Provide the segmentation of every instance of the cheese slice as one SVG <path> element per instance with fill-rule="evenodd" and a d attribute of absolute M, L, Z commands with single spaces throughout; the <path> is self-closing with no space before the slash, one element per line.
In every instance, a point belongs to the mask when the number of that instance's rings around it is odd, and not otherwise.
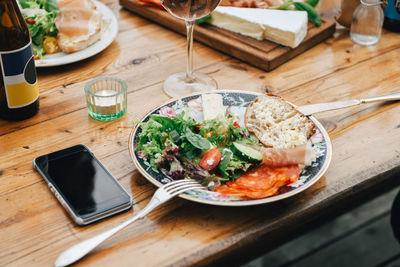
<path fill-rule="evenodd" d="M 224 111 L 222 95 L 218 94 L 202 94 L 202 103 L 204 120 L 211 120 L 216 118 L 220 116 L 224 116 Z"/>
<path fill-rule="evenodd" d="M 212 13 L 209 23 L 221 28 L 235 32 L 261 40 L 262 39 L 267 39 L 286 46 L 294 47 L 298 46 L 305 37 L 307 33 L 307 27 L 308 19 L 306 11 L 296 11 L 274 10 L 255 8 L 246 8 L 221 6 L 216 8 Z"/>

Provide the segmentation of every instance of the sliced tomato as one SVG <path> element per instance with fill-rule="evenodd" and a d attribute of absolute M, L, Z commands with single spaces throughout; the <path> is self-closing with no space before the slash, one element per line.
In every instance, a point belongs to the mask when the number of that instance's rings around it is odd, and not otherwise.
<path fill-rule="evenodd" d="M 56 53 L 60 51 L 60 49 L 58 45 L 58 43 L 55 37 L 47 37 L 43 42 L 43 47 L 47 55 L 48 54 L 52 54 Z"/>
<path fill-rule="evenodd" d="M 209 171 L 215 168 L 219 163 L 221 159 L 221 152 L 216 148 L 212 148 L 205 153 L 201 160 L 199 165 L 204 169 L 208 171 Z"/>

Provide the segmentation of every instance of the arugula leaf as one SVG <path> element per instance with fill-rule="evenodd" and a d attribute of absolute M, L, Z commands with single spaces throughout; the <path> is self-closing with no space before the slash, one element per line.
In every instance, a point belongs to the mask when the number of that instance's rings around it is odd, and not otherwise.
<path fill-rule="evenodd" d="M 157 122 L 161 124 L 163 129 L 167 130 L 170 129 L 174 129 L 175 124 L 174 123 L 173 119 L 166 117 L 154 114 L 150 116 L 150 118 Z"/>
<path fill-rule="evenodd" d="M 189 143 L 193 145 L 195 147 L 202 150 L 207 150 L 211 148 L 211 144 L 208 140 L 201 136 L 192 132 L 188 127 L 185 127 L 184 130 L 185 136 Z"/>
<path fill-rule="evenodd" d="M 219 164 L 218 163 L 218 168 L 221 172 L 223 174 L 224 178 L 229 177 L 229 173 L 226 170 L 229 163 L 233 154 L 231 150 L 227 149 L 224 149 L 221 154 L 222 154 L 221 160 Z"/>
<path fill-rule="evenodd" d="M 45 0 L 44 3 L 44 7 L 46 11 L 51 12 L 58 12 L 59 10 L 59 8 L 56 0 Z"/>
<path fill-rule="evenodd" d="M 179 133 L 175 130 L 174 130 L 169 133 L 169 134 L 171 138 L 174 142 L 174 143 L 178 143 L 180 139 L 180 137 Z"/>
<path fill-rule="evenodd" d="M 201 150 L 197 149 L 191 149 L 193 150 L 188 150 L 188 151 L 184 153 L 184 157 L 185 157 L 190 160 L 192 160 L 199 156 L 199 155 L 201 152 Z"/>

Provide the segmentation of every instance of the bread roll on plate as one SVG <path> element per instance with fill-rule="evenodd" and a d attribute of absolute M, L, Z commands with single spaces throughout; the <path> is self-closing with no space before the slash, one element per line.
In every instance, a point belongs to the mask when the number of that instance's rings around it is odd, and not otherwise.
<path fill-rule="evenodd" d="M 101 13 L 93 9 L 72 7 L 65 7 L 60 10 L 55 21 L 58 31 L 57 41 L 60 48 L 64 53 L 72 53 L 83 49 L 98 41 L 101 37 L 102 23 L 103 21 Z"/>
<path fill-rule="evenodd" d="M 315 125 L 310 119 L 298 111 L 290 104 L 281 98 L 270 94 L 265 94 L 257 97 L 248 107 L 245 114 L 245 124 L 249 131 L 254 133 L 265 146 L 277 148 L 292 148 L 306 143 L 315 131 Z"/>

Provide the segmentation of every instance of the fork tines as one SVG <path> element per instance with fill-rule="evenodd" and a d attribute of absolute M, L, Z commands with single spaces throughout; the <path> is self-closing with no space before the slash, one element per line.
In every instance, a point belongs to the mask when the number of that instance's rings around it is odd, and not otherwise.
<path fill-rule="evenodd" d="M 164 185 L 163 187 L 168 193 L 176 195 L 182 193 L 186 191 L 197 189 L 202 189 L 203 187 L 197 181 L 184 179 L 182 180 L 180 180 L 174 181 Z"/>

